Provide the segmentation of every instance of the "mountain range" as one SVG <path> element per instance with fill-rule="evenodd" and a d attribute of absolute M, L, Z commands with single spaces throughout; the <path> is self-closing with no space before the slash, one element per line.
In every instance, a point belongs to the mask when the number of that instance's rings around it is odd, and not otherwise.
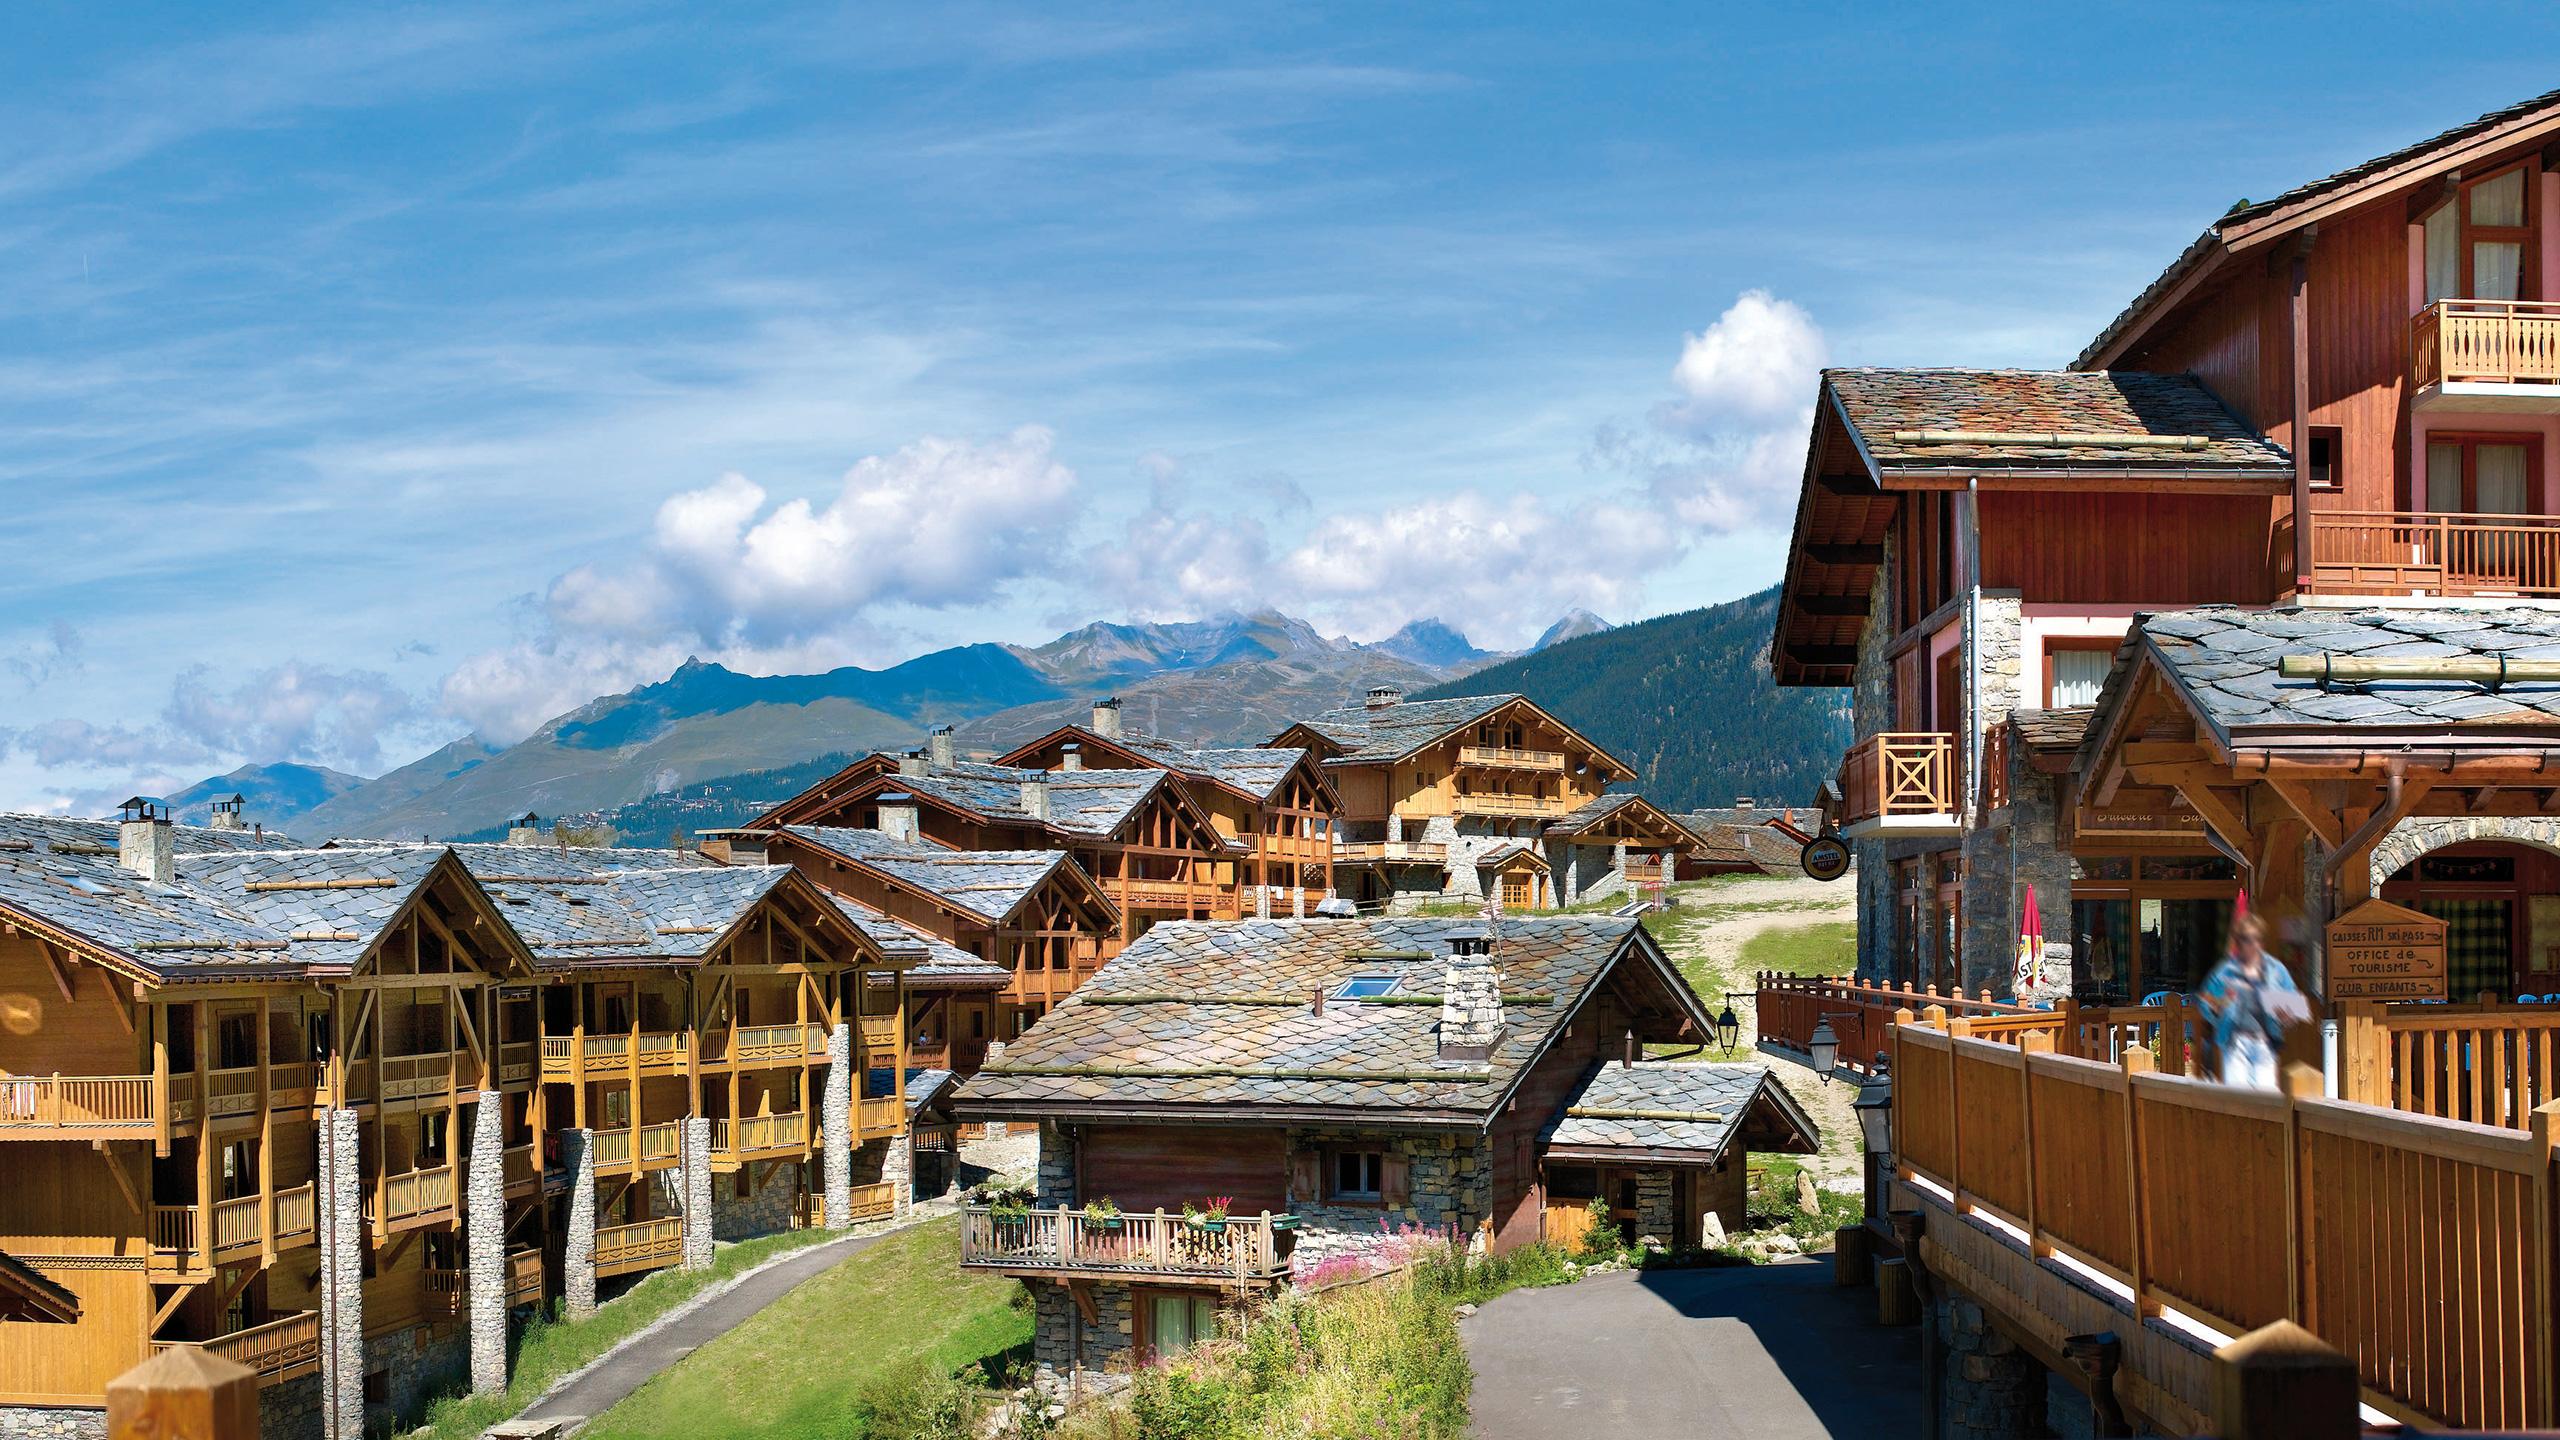
<path fill-rule="evenodd" d="M 881 670 L 847 667 L 811 675 L 749 676 L 695 658 L 664 680 L 587 702 L 507 747 L 470 735 L 374 779 L 340 786 L 290 814 L 294 830 L 312 835 L 447 837 L 493 830 L 512 815 L 607 817 L 619 807 L 657 805 L 614 826 L 650 844 L 663 837 L 658 799 L 737 777 L 799 769 L 815 757 L 914 746 L 932 726 L 952 725 L 963 748 L 998 751 L 1085 715 L 1095 697 L 1117 695 L 1135 728 L 1210 743 L 1248 743 L 1379 683 L 1414 689 L 1453 679 L 1506 656 L 1478 648 L 1445 622 L 1421 619 L 1374 643 L 1327 636 L 1301 619 L 1268 611 L 1195 622 L 1090 624 L 1037 647 L 977 644 L 939 650 Z M 1607 631 L 1607 622 L 1578 610 L 1551 626 L 1547 637 L 1586 637 Z"/>
<path fill-rule="evenodd" d="M 164 798 L 180 823 L 202 825 L 209 822 L 212 803 L 237 796 L 243 800 L 243 820 L 273 829 L 286 829 L 317 806 L 367 783 L 363 777 L 321 766 L 294 762 L 244 765 L 227 774 L 206 779 Z"/>

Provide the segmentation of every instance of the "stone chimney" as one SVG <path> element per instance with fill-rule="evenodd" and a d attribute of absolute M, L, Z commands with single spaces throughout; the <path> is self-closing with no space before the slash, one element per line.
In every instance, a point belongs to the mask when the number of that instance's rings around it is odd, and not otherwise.
<path fill-rule="evenodd" d="M 1443 986 L 1443 1000 L 1437 1050 L 1442 1061 L 1479 1061 L 1489 1059 L 1506 1026 L 1498 976 L 1487 937 L 1478 932 L 1450 936 Z"/>
<path fill-rule="evenodd" d="M 931 770 L 948 770 L 956 764 L 955 745 L 952 727 L 946 725 L 933 729 L 928 736 L 928 765 Z"/>
<path fill-rule="evenodd" d="M 175 883 L 174 835 L 165 802 L 155 797 L 130 797 L 120 808 L 119 843 L 119 864 L 126 870 L 146 880 L 162 884 Z"/>
<path fill-rule="evenodd" d="M 913 777 L 925 775 L 927 771 L 927 761 L 924 753 L 920 750 L 911 750 L 901 753 L 897 760 L 897 773 L 903 777 Z"/>
<path fill-rule="evenodd" d="M 1105 738 L 1116 739 L 1122 737 L 1121 701 L 1115 697 L 1106 697 L 1094 701 L 1091 708 L 1089 728 L 1097 735 Z"/>
<path fill-rule="evenodd" d="M 878 830 L 892 839 L 904 842 L 915 842 L 920 836 L 919 812 L 914 796 L 905 792 L 892 791 L 882 793 L 877 800 Z"/>
<path fill-rule="evenodd" d="M 1733 804 L 1736 809 L 1746 811 L 1756 809 L 1756 797 L 1749 795 L 1740 795 L 1735 797 Z"/>
<path fill-rule="evenodd" d="M 543 844 L 544 838 L 537 814 L 530 811 L 509 821 L 504 843 L 517 846 L 529 846 Z"/>
<path fill-rule="evenodd" d="M 1085 769 L 1080 744 L 1068 743 L 1061 747 L 1060 770 L 1068 772 L 1079 772 Z"/>
<path fill-rule="evenodd" d="M 1402 704 L 1405 693 L 1399 686 L 1384 684 L 1368 688 L 1364 698 L 1365 709 L 1378 710 Z"/>
<path fill-rule="evenodd" d="M 209 828 L 224 831 L 239 831 L 246 828 L 241 815 L 246 801 L 243 795 L 236 793 L 229 798 L 212 801 Z"/>
<path fill-rule="evenodd" d="M 1044 777 L 1027 779 L 1020 782 L 1020 808 L 1034 819 L 1045 822 L 1049 816 L 1049 785 Z"/>

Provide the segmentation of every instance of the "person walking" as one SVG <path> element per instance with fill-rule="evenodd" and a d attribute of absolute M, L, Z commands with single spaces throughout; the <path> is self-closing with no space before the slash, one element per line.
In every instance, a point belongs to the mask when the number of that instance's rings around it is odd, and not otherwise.
<path fill-rule="evenodd" d="M 2229 952 L 2209 976 L 2199 996 L 2221 1058 L 2221 1078 L 2225 1084 L 2264 1090 L 2278 1089 L 2277 1059 L 2287 1027 L 2308 1018 L 2308 1007 L 2287 968 L 2265 951 L 2262 923 L 2255 914 L 2243 914 L 2231 926 Z"/>

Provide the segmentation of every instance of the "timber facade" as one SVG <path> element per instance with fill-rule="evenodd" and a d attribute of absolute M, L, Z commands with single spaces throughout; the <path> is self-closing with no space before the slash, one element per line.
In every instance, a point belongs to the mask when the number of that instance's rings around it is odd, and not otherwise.
<path fill-rule="evenodd" d="M 104 1385 L 160 1348 L 198 1345 L 256 1370 L 268 1435 L 352 1434 L 413 1415 L 434 1394 L 506 1383 L 509 1325 L 554 1299 L 580 1311 L 625 1275 L 708 1262 L 715 1239 L 890 1213 L 904 1202 L 903 973 L 931 957 L 876 917 L 854 915 L 788 867 L 721 868 L 677 852 L 564 850 L 547 845 L 298 847 L 278 835 L 172 826 L 155 802 L 136 800 L 121 823 L 0 816 L 0 986 L 12 1019 L 0 1037 L 0 1136 L 13 1178 L 0 1192 L 0 1247 L 51 1312 L 9 1326 L 0 1354 L 0 1420 L 13 1430 L 101 1434 Z"/>

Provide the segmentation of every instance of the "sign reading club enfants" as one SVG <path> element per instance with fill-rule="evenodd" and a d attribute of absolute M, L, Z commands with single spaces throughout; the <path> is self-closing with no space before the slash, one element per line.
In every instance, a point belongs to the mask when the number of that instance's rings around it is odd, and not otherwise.
<path fill-rule="evenodd" d="M 2354 908 L 2328 925 L 2326 956 L 2330 998 L 2405 1001 L 2447 998 L 2446 924 L 2442 919 L 2377 899 Z"/>

